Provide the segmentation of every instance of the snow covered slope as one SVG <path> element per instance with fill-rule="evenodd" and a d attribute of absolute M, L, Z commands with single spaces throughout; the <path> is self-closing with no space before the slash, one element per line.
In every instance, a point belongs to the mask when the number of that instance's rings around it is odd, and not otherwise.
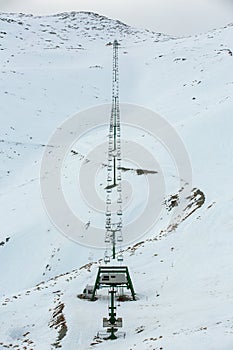
<path fill-rule="evenodd" d="M 44 17 L 0 14 L 0 43 L 1 61 L 0 90 L 1 128 L 1 188 L 0 272 L 1 278 L 0 349 L 10 348 L 47 350 L 59 347 L 66 350 L 98 348 L 102 349 L 227 350 L 232 348 L 233 336 L 233 319 L 230 306 L 233 298 L 231 275 L 232 267 L 232 196 L 230 188 L 232 176 L 232 102 L 233 70 L 232 41 L 233 29 L 231 25 L 199 36 L 176 39 L 149 31 L 137 30 L 117 21 L 90 13 L 65 13 L 59 15 Z M 116 38 L 120 41 L 121 101 L 145 106 L 164 116 L 177 131 L 183 140 L 191 160 L 193 171 L 193 187 L 198 188 L 193 193 L 193 203 L 179 219 L 175 218 L 172 226 L 153 229 L 138 245 L 129 247 L 125 254 L 125 262 L 130 268 L 138 298 L 135 302 L 122 303 L 118 310 L 119 316 L 123 316 L 126 338 L 111 342 L 98 342 L 92 339 L 101 328 L 102 317 L 107 315 L 107 302 L 103 295 L 95 304 L 76 298 L 85 286 L 94 282 L 98 259 L 102 257 L 102 252 L 77 245 L 62 236 L 51 224 L 44 210 L 40 196 L 39 173 L 41 159 L 50 135 L 67 117 L 92 106 L 110 102 L 111 90 L 111 63 L 112 47 L 106 44 Z"/>

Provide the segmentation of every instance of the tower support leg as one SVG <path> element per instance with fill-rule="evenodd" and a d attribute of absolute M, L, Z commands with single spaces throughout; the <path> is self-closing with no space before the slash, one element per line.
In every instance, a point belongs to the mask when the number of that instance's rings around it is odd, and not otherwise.
<path fill-rule="evenodd" d="M 111 331 L 109 339 L 113 340 L 118 338 L 116 336 L 115 334 L 116 330 L 115 326 L 116 328 L 116 308 L 114 304 L 114 300 L 116 292 L 113 286 L 111 290 L 109 290 L 110 296 L 110 308 L 109 306 L 110 311 L 109 316 L 110 316 L 109 321 L 111 325 Z"/>

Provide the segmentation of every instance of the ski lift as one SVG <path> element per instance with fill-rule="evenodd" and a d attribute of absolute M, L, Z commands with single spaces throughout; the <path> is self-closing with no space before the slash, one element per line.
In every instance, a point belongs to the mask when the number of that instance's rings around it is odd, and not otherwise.
<path fill-rule="evenodd" d="M 121 209 L 117 211 L 117 215 L 120 215 L 121 217 L 122 213 L 122 210 Z"/>
<path fill-rule="evenodd" d="M 112 199 L 108 198 L 107 197 L 106 204 L 111 204 L 111 200 Z"/>
<path fill-rule="evenodd" d="M 106 216 L 109 217 L 111 216 L 111 213 L 108 209 L 106 212 Z"/>
<path fill-rule="evenodd" d="M 122 203 L 122 198 L 121 197 L 117 199 L 117 203 L 120 204 Z"/>
<path fill-rule="evenodd" d="M 111 188 L 107 188 L 107 193 L 111 193 L 112 192 Z"/>
<path fill-rule="evenodd" d="M 121 186 L 118 185 L 117 190 L 119 192 L 121 192 Z"/>
<path fill-rule="evenodd" d="M 110 182 L 112 181 L 112 179 L 110 175 L 107 177 L 107 181 Z"/>

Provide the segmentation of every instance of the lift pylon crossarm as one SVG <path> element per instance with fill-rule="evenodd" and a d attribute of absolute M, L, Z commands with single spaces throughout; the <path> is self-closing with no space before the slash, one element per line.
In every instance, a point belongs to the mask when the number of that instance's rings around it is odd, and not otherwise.
<path fill-rule="evenodd" d="M 135 293 L 132 281 L 130 277 L 129 271 L 127 266 L 103 266 L 99 267 L 91 299 L 93 302 L 95 299 L 95 295 L 97 290 L 103 287 L 125 287 L 131 291 L 132 299 L 136 301 L 136 293 Z"/>

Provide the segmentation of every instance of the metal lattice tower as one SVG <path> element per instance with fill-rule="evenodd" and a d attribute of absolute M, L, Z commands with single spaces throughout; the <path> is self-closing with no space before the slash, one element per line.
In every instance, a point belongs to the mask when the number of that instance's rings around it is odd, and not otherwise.
<path fill-rule="evenodd" d="M 113 44 L 113 68 L 112 91 L 112 105 L 110 121 L 109 133 L 108 156 L 107 174 L 106 199 L 106 221 L 105 226 L 106 230 L 105 241 L 106 245 L 105 258 L 105 263 L 110 262 L 110 255 L 115 260 L 117 256 L 117 261 L 122 261 L 123 257 L 121 253 L 121 243 L 123 242 L 122 227 L 122 198 L 121 175 L 121 140 L 120 119 L 119 96 L 119 75 L 118 52 L 119 43 L 115 40 Z"/>
<path fill-rule="evenodd" d="M 116 39 L 113 44 L 113 67 L 112 104 L 110 121 L 108 151 L 107 176 L 106 197 L 106 220 L 105 225 L 106 231 L 105 238 L 106 248 L 104 260 L 106 264 L 111 261 L 111 257 L 122 263 L 123 258 L 121 245 L 123 241 L 122 228 L 122 189 L 121 166 L 121 136 L 120 119 L 119 96 L 119 78 L 118 55 L 118 49 L 119 45 Z M 113 340 L 118 338 L 120 334 L 117 330 L 122 327 L 122 318 L 116 318 L 116 299 L 117 291 L 119 296 L 124 297 L 123 288 L 130 289 L 132 296 L 132 300 L 136 300 L 136 296 L 130 274 L 127 266 L 116 266 L 116 264 L 104 266 L 99 266 L 95 284 L 92 289 L 92 294 L 90 300 L 96 300 L 96 293 L 98 289 L 105 287 L 109 288 L 109 294 L 110 302 L 108 310 L 108 317 L 103 317 L 103 327 L 107 329 L 107 335 L 103 338 Z M 99 337 L 99 332 L 97 336 Z"/>

